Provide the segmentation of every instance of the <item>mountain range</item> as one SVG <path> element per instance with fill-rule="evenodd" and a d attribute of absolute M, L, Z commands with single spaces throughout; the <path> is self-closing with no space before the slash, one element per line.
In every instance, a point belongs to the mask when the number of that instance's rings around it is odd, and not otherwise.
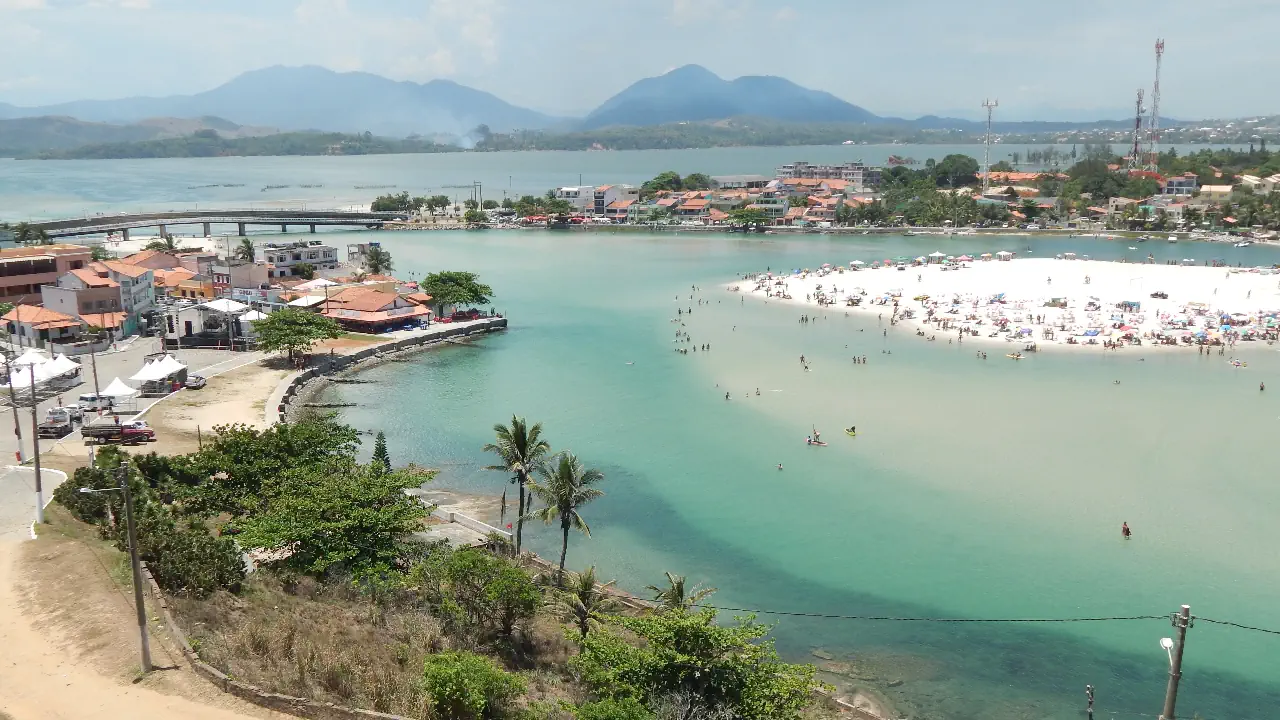
<path fill-rule="evenodd" d="M 399 137 L 419 135 L 465 137 L 482 124 L 495 133 L 516 130 L 588 131 L 613 126 L 649 126 L 750 117 L 786 122 L 898 125 L 918 130 L 952 129 L 979 132 L 984 123 L 963 119 L 927 116 L 911 120 L 880 116 L 826 92 L 806 88 L 779 76 L 746 76 L 728 81 L 697 65 L 687 65 L 655 77 L 642 79 L 628 86 L 580 119 L 559 118 L 508 103 L 491 94 L 443 79 L 420 83 L 395 81 L 365 72 L 337 72 L 314 66 L 293 67 L 277 66 L 247 72 L 216 88 L 192 95 L 76 101 L 39 107 L 21 107 L 0 103 L 0 148 L 63 148 L 91 142 L 123 142 L 171 137 L 191 118 L 189 130 L 213 129 L 230 138 L 246 126 L 252 132 L 315 130 Z M 1095 123 L 1049 122 L 996 123 L 994 130 L 1004 132 L 1046 132 L 1087 127 L 1107 127 L 1132 121 L 1102 121 Z"/>

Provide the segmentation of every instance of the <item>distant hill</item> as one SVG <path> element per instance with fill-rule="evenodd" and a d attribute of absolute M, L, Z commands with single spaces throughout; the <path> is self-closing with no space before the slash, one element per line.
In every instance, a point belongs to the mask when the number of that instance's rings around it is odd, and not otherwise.
<path fill-rule="evenodd" d="M 591 129 L 615 125 L 630 126 L 645 126 L 687 121 L 704 121 L 747 116 L 794 122 L 835 122 L 874 123 L 882 120 L 872 113 L 826 92 L 807 89 L 783 78 L 771 76 L 744 76 L 728 82 L 701 66 L 687 65 L 660 76 L 642 79 L 615 95 L 593 111 L 582 121 L 582 128 Z"/>
<path fill-rule="evenodd" d="M 0 119 L 0 156 L 26 155 L 37 152 L 66 150 L 87 145 L 109 143 L 125 143 L 187 136 L 203 130 L 215 130 L 224 138 L 260 137 L 278 132 L 275 128 L 241 126 L 221 118 L 209 116 L 191 119 L 169 118 L 151 118 L 125 125 L 85 121 L 65 116 L 43 116 L 26 118 Z"/>
<path fill-rule="evenodd" d="M 245 73 L 212 90 L 192 95 L 77 101 L 50 106 L 26 108 L 0 105 L 0 117 L 68 116 L 94 122 L 133 123 L 149 117 L 191 118 L 205 116 L 229 117 L 237 122 L 296 130 L 322 129 L 327 131 L 364 132 L 388 136 L 445 133 L 463 135 L 482 123 L 497 131 L 550 128 L 558 119 L 510 104 L 491 94 L 445 80 L 435 80 L 422 84 L 395 81 L 368 73 L 354 72 L 340 73 L 316 66 L 292 67 L 276 66 Z"/>

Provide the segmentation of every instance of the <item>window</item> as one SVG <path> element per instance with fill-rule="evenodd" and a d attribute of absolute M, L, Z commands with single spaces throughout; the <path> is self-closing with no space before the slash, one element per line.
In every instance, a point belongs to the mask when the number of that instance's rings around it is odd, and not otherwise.
<path fill-rule="evenodd" d="M 104 300 L 99 300 L 95 302 L 95 306 L 97 309 L 101 309 L 105 308 L 106 304 Z"/>

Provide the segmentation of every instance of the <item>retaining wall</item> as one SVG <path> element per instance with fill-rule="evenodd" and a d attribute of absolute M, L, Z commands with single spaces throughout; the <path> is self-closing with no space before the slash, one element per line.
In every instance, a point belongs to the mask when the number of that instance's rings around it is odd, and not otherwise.
<path fill-rule="evenodd" d="M 431 514 L 436 517 L 451 523 L 456 523 L 481 534 L 487 536 L 491 534 L 496 534 L 509 541 L 513 539 L 512 533 L 489 525 L 471 517 L 461 513 L 436 507 L 438 508 Z"/>
<path fill-rule="evenodd" d="M 282 397 L 276 408 L 276 421 L 284 420 L 287 409 L 306 383 L 318 377 L 344 370 L 369 359 L 441 342 L 447 339 L 491 332 L 506 329 L 508 321 L 504 316 L 457 325 L 447 324 L 437 324 L 425 334 L 368 347 L 354 353 L 320 358 L 321 367 L 312 367 L 297 374 L 289 380 Z"/>

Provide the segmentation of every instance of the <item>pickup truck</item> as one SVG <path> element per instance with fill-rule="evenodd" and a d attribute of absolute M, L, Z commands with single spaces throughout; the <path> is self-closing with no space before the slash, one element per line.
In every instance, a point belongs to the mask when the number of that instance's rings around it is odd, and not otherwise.
<path fill-rule="evenodd" d="M 118 442 L 128 444 L 151 441 L 155 439 L 155 432 L 145 421 L 139 420 L 118 422 L 108 417 L 88 423 L 82 427 L 81 434 L 86 439 L 93 438 L 100 442 Z"/>
<path fill-rule="evenodd" d="M 79 415 L 68 408 L 62 407 L 52 407 L 47 410 L 45 421 L 38 425 L 38 435 L 42 438 L 60 438 L 69 434 L 74 430 L 75 422 Z"/>

